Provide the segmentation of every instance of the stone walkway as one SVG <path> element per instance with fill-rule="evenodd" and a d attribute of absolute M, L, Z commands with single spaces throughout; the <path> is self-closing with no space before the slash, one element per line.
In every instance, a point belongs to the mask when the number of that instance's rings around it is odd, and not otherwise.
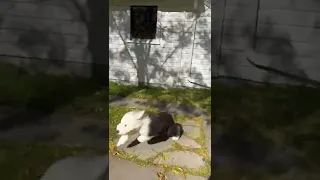
<path fill-rule="evenodd" d="M 110 106 L 126 106 L 138 108 L 156 108 L 173 113 L 177 113 L 182 115 L 194 117 L 182 123 L 185 133 L 179 140 L 174 142 L 170 139 L 164 142 L 151 145 L 146 143 L 142 143 L 127 149 L 127 145 L 135 139 L 139 134 L 131 135 L 128 142 L 116 149 L 119 150 L 127 154 L 137 156 L 138 160 L 148 162 L 154 166 L 141 167 L 130 161 L 113 157 L 109 160 L 111 169 L 109 177 L 112 179 L 126 179 L 132 177 L 129 173 L 123 173 L 122 167 L 128 167 L 125 169 L 130 169 L 130 172 L 142 172 L 147 175 L 139 177 L 142 179 L 161 179 L 160 175 L 170 180 L 180 180 L 184 179 L 191 180 L 207 180 L 209 177 L 195 176 L 184 172 L 185 177 L 179 173 L 175 173 L 171 169 L 166 172 L 165 168 L 160 167 L 174 167 L 186 170 L 198 170 L 202 168 L 210 168 L 209 165 L 211 157 L 211 126 L 207 116 L 198 109 L 190 106 L 184 106 L 172 104 L 162 104 L 158 103 L 151 105 L 146 100 L 132 99 L 118 99 L 110 103 Z M 198 139 L 203 139 L 205 142 L 197 142 Z M 177 144 L 180 148 L 175 148 Z M 113 141 L 117 142 L 118 138 Z M 112 164 L 116 164 L 113 168 Z M 199 152 L 206 152 L 204 154 Z"/>
<path fill-rule="evenodd" d="M 115 157 L 111 155 L 109 160 L 110 166 L 110 178 L 114 180 L 128 178 L 132 178 L 131 173 L 123 173 L 123 171 L 130 172 L 142 180 L 150 180 L 150 178 L 159 179 L 161 175 L 170 180 L 181 180 L 186 178 L 172 172 L 165 172 L 163 166 L 172 166 L 181 167 L 185 169 L 199 169 L 208 166 L 208 159 L 212 157 L 205 157 L 211 154 L 211 127 L 207 117 L 200 111 L 196 108 L 192 107 L 169 104 L 158 103 L 151 106 L 151 107 L 179 114 L 203 118 L 203 121 L 198 121 L 191 119 L 183 123 L 186 133 L 177 143 L 184 148 L 184 151 L 172 149 L 173 144 L 172 140 L 152 145 L 146 143 L 142 143 L 134 147 L 127 149 L 125 145 L 118 149 L 133 155 L 137 155 L 140 160 L 152 160 L 153 166 L 141 167 L 133 162 Z M 0 138 L 11 140 L 33 141 L 54 144 L 91 147 L 97 149 L 107 149 L 109 144 L 105 141 L 108 139 L 108 122 L 106 121 L 89 117 L 82 117 L 71 115 L 67 115 L 63 113 L 56 113 L 43 117 L 39 121 L 25 125 L 17 126 L 4 130 L 0 130 Z M 143 100 L 135 99 L 118 99 L 109 105 L 126 106 L 140 108 L 150 107 L 149 103 Z M 0 107 L 0 121 L 17 113 L 16 111 Z M 208 179 L 208 177 L 187 175 L 187 180 L 197 180 Z M 201 135 L 206 140 L 201 144 L 195 140 Z M 196 153 L 200 149 L 206 149 L 206 155 L 202 154 Z M 20 118 L 27 118 L 23 114 Z M 135 136 L 130 137 L 135 139 Z"/>
<path fill-rule="evenodd" d="M 116 180 L 132 179 L 151 180 L 160 180 L 164 179 L 173 180 L 208 180 L 208 178 L 199 176 L 194 176 L 190 175 L 185 178 L 185 177 L 176 174 L 172 172 L 170 172 L 163 174 L 162 175 L 163 169 L 160 168 L 155 166 L 151 166 L 143 167 L 143 168 L 132 162 L 127 160 L 116 158 L 118 157 L 111 156 L 109 159 L 109 179 Z M 124 170 L 125 168 L 125 172 L 124 174 Z"/>

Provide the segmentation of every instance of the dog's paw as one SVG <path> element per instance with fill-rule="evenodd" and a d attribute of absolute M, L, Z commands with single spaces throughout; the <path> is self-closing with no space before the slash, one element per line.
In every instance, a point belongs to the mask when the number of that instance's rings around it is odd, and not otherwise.
<path fill-rule="evenodd" d="M 136 145 L 132 143 L 128 145 L 127 144 L 127 148 L 130 148 Z"/>
<path fill-rule="evenodd" d="M 171 137 L 172 140 L 175 141 L 179 140 L 181 138 L 179 137 Z"/>
<path fill-rule="evenodd" d="M 117 147 L 122 145 L 125 144 L 129 137 L 128 135 L 122 135 L 119 139 L 117 145 Z"/>
<path fill-rule="evenodd" d="M 141 143 L 136 139 L 130 143 L 127 147 L 128 148 L 130 148 L 139 144 Z"/>
<path fill-rule="evenodd" d="M 125 143 L 123 143 L 119 141 L 118 142 L 116 146 L 118 147 L 124 144 Z"/>

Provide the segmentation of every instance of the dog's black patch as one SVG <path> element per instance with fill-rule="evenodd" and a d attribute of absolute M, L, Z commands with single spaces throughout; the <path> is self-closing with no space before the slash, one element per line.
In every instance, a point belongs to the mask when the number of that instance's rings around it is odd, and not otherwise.
<path fill-rule="evenodd" d="M 173 127 L 175 123 L 172 115 L 166 112 L 161 112 L 159 113 L 154 115 L 150 115 L 151 122 L 149 126 L 149 136 L 156 136 L 163 135 L 167 134 L 167 131 L 172 125 Z"/>
<path fill-rule="evenodd" d="M 170 138 L 166 136 L 157 136 L 155 137 L 154 137 L 147 142 L 147 143 L 151 145 L 154 144 L 166 141 Z"/>
<path fill-rule="evenodd" d="M 148 136 L 152 136 L 153 138 L 148 141 L 147 140 L 148 144 L 154 144 L 168 140 L 171 137 L 181 137 L 184 131 L 182 125 L 178 123 L 175 123 L 173 117 L 170 113 L 164 112 L 160 112 L 160 113 L 152 115 L 148 115 L 151 120 L 151 122 L 149 126 L 149 131 Z M 136 138 L 134 141 L 130 143 L 127 147 L 129 148 L 137 145 L 140 143 Z"/>
<path fill-rule="evenodd" d="M 171 137 L 181 137 L 184 131 L 182 125 L 178 123 L 175 123 L 173 116 L 169 113 L 165 112 L 160 112 L 160 113 L 153 115 L 150 116 L 151 122 L 149 128 L 149 136 L 154 136 L 157 138 L 151 142 L 162 139 L 167 139 Z"/>

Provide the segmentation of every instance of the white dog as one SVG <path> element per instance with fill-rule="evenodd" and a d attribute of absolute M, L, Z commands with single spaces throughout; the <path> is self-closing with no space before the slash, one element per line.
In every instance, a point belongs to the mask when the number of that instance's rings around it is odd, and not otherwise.
<path fill-rule="evenodd" d="M 135 110 L 127 113 L 123 116 L 120 123 L 116 126 L 117 133 L 121 136 L 117 144 L 119 146 L 125 144 L 129 138 L 128 133 L 133 130 L 138 129 L 140 135 L 132 143 L 127 146 L 131 147 L 142 142 L 148 141 L 155 137 L 161 137 L 172 138 L 172 140 L 178 140 L 183 133 L 183 129 L 181 124 L 174 122 L 172 115 L 166 112 L 161 112 L 154 115 L 150 115 L 146 114 L 144 110 L 142 111 Z"/>

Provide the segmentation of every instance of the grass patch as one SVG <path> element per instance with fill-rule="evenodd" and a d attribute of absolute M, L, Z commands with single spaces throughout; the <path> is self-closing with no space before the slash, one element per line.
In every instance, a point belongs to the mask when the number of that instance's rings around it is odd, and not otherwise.
<path fill-rule="evenodd" d="M 147 86 L 141 87 L 129 85 L 122 85 L 111 82 L 109 83 L 109 87 L 103 87 L 91 81 L 79 77 L 63 76 L 54 76 L 41 73 L 33 74 L 29 74 L 21 68 L 10 64 L 6 64 L 0 63 L 0 105 L 13 106 L 22 108 L 50 110 L 60 109 L 69 110 L 70 112 L 89 113 L 89 114 L 100 113 L 107 105 L 109 101 L 109 95 L 126 96 L 134 98 L 141 98 L 149 100 L 151 104 L 154 100 L 158 100 L 178 104 L 191 104 L 203 109 L 210 115 L 211 110 L 211 97 L 210 90 L 206 89 L 176 88 L 167 89 Z"/>
<path fill-rule="evenodd" d="M 68 76 L 55 76 L 38 73 L 33 75 L 29 74 L 22 69 L 10 64 L 0 64 L 0 105 L 13 106 L 22 108 L 50 110 L 54 109 L 69 103 L 73 101 L 75 97 L 84 96 L 90 94 L 98 89 L 98 85 L 87 80 L 80 78 Z"/>
<path fill-rule="evenodd" d="M 54 147 L 31 143 L 12 142 L 1 140 L 0 143 L 0 173 L 2 179 L 11 180 L 32 180 L 39 179 L 40 177 L 51 164 L 52 163 L 57 160 L 71 155 L 75 155 L 86 151 L 88 149 L 82 148 L 68 147 L 64 146 Z"/>
<path fill-rule="evenodd" d="M 85 97 L 81 97 L 76 99 L 73 103 L 69 105 L 70 108 L 75 110 L 79 112 L 88 113 L 93 113 L 101 111 L 101 107 L 106 107 L 106 105 L 109 101 L 109 96 L 111 95 L 124 97 L 146 99 L 149 103 L 153 103 L 156 101 L 163 101 L 168 103 L 181 104 L 188 104 L 193 105 L 204 110 L 208 114 L 210 115 L 211 109 L 211 99 L 210 90 L 206 89 L 177 88 L 173 88 L 167 89 L 147 86 L 141 87 L 130 85 L 123 85 L 117 84 L 113 82 L 109 82 L 109 87 L 105 87 L 104 89 L 97 91 Z"/>
<path fill-rule="evenodd" d="M 200 128 L 201 132 L 199 138 L 196 139 L 202 148 L 198 149 L 194 149 L 187 147 L 182 146 L 176 143 L 175 143 L 167 150 L 145 160 L 139 159 L 139 157 L 135 155 L 129 154 L 123 151 L 116 148 L 116 143 L 114 141 L 118 136 L 115 130 L 117 125 L 120 121 L 123 115 L 127 112 L 138 108 L 131 108 L 119 106 L 112 106 L 109 110 L 110 123 L 109 128 L 109 153 L 118 157 L 132 161 L 142 166 L 152 165 L 157 166 L 163 168 L 167 172 L 172 172 L 183 175 L 188 174 L 198 175 L 203 176 L 210 176 L 210 160 L 206 149 L 205 142 L 205 135 L 203 130 L 203 126 L 202 119 L 200 118 L 189 117 L 180 115 L 174 115 L 175 120 L 180 123 L 184 122 L 191 119 L 197 122 L 201 125 Z M 203 157 L 206 163 L 204 167 L 197 169 L 192 169 L 184 168 L 177 166 L 172 166 L 161 164 L 154 163 L 154 160 L 159 157 L 162 158 L 164 152 L 171 152 L 173 151 L 188 151 L 193 152 Z M 155 109 L 145 109 L 149 113 L 155 113 L 159 111 Z"/>
<path fill-rule="evenodd" d="M 68 113 L 69 112 L 75 113 L 79 115 L 88 115 L 103 119 L 105 119 L 105 117 L 108 117 L 109 111 L 108 106 L 109 108 L 108 102 L 109 104 L 109 97 L 107 91 L 95 91 L 97 92 L 93 92 L 86 96 L 76 97 L 73 102 L 70 103 L 60 108 L 59 111 Z"/>
<path fill-rule="evenodd" d="M 140 98 L 149 100 L 153 101 L 157 100 L 158 101 L 163 101 L 176 104 L 190 104 L 202 109 L 208 114 L 212 113 L 211 112 L 211 89 L 182 88 L 171 88 L 167 89 L 158 87 L 148 87 L 150 86 L 141 87 L 130 85 L 121 85 L 114 82 L 109 82 L 109 94 L 112 95 L 123 96 L 127 96 L 133 98 Z"/>

